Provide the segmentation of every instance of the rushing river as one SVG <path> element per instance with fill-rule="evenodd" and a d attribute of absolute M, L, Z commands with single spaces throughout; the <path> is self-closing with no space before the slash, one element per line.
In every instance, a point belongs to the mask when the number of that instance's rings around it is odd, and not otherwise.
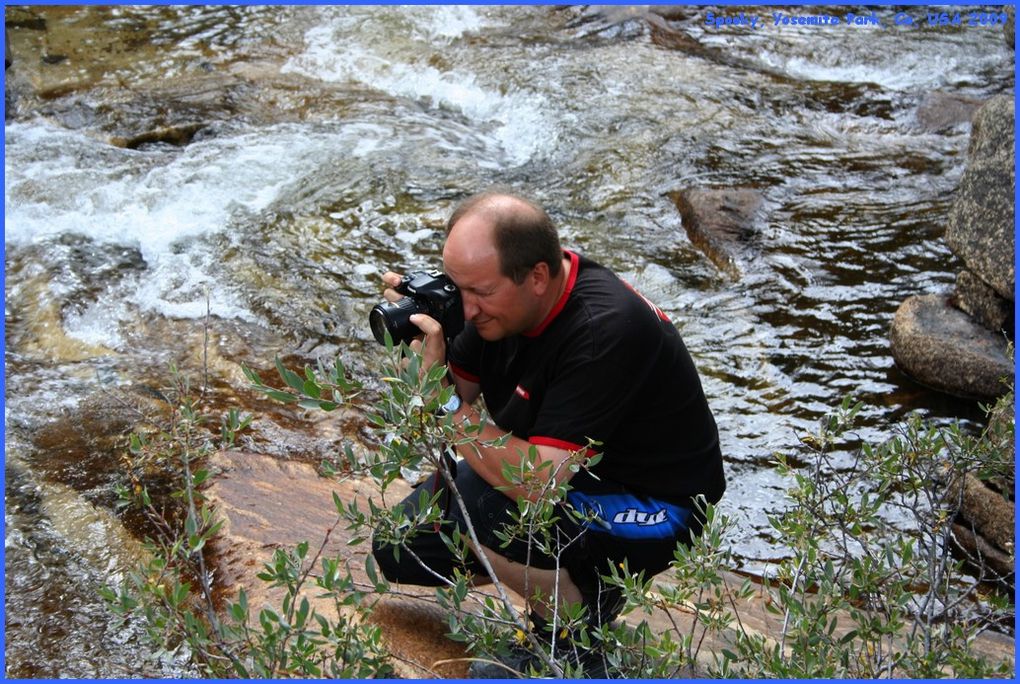
<path fill-rule="evenodd" d="M 338 353 L 363 377 L 372 377 L 381 357 L 365 321 L 385 269 L 438 264 L 445 215 L 460 197 L 493 184 L 512 185 L 549 208 L 568 245 L 612 267 L 673 317 L 695 357 L 721 431 L 730 487 L 722 507 L 737 523 L 732 545 L 748 570 L 773 558 L 765 516 L 782 506 L 785 483 L 767 467 L 774 451 L 787 450 L 848 392 L 865 401 L 861 437 L 879 437 L 888 425 L 916 409 L 937 420 L 981 417 L 975 405 L 927 392 L 897 370 L 888 351 L 892 313 L 907 296 L 948 289 L 960 265 L 939 238 L 967 155 L 969 115 L 934 124 L 925 116 L 1014 91 L 1014 57 L 1000 26 L 927 26 L 927 7 L 904 8 L 914 25 L 896 25 L 892 7 L 874 10 L 882 25 L 774 26 L 771 12 L 871 15 L 851 6 L 763 11 L 764 28 L 706 25 L 707 8 L 463 7 L 163 7 L 5 8 L 14 65 L 7 73 L 5 140 L 5 559 L 7 676 L 107 677 L 184 675 L 169 655 L 149 653 L 137 629 L 108 619 L 94 589 L 123 576 L 139 545 L 109 510 L 123 436 L 133 422 L 121 399 L 134 388 L 163 386 L 170 362 L 212 385 L 214 409 L 264 410 L 245 388 L 238 364 L 268 369 L 277 354 L 295 365 Z M 749 237 L 738 246 L 736 273 L 722 272 L 690 243 L 669 193 L 689 187 L 754 187 L 764 199 Z M 275 412 L 261 420 L 245 447 L 311 462 L 337 446 L 335 439 Z"/>

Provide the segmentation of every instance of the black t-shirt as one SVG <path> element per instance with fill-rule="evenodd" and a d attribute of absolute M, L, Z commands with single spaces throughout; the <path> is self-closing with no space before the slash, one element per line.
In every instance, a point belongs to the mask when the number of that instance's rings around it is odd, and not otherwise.
<path fill-rule="evenodd" d="M 532 443 L 574 450 L 587 446 L 589 438 L 602 443 L 593 448 L 604 457 L 591 471 L 601 479 L 614 482 L 635 493 L 690 506 L 689 497 L 702 493 L 711 503 L 720 500 L 725 484 L 717 429 L 692 360 L 675 326 L 659 309 L 605 267 L 568 251 L 572 266 L 566 290 L 546 320 L 534 331 L 493 342 L 482 340 L 470 322 L 449 347 L 449 363 L 454 373 L 480 384 L 486 407 L 496 426 Z"/>

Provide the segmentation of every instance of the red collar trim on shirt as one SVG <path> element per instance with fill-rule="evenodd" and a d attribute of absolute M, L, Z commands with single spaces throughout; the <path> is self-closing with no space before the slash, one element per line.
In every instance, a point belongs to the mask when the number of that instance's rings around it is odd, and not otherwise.
<path fill-rule="evenodd" d="M 568 298 L 575 284 L 578 272 L 578 255 L 568 250 L 564 250 L 564 255 L 570 258 L 570 271 L 564 292 L 546 317 L 539 325 L 528 331 L 523 332 L 522 335 L 526 337 L 537 337 L 548 327 L 565 306 Z"/>

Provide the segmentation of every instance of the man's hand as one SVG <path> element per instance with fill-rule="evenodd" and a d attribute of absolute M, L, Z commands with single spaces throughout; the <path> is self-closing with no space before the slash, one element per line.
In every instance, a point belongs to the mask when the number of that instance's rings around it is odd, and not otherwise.
<path fill-rule="evenodd" d="M 423 339 L 417 338 L 411 342 L 410 347 L 422 355 L 422 373 L 426 372 L 435 365 L 446 365 L 446 359 L 445 336 L 440 323 L 426 314 L 414 314 L 409 317 L 409 321 L 418 327 L 425 334 Z"/>
<path fill-rule="evenodd" d="M 394 288 L 399 285 L 402 279 L 402 275 L 391 271 L 388 271 L 382 275 L 382 280 L 388 287 L 384 290 L 383 295 L 386 300 L 390 302 L 396 302 L 405 296 L 397 292 Z"/>
<path fill-rule="evenodd" d="M 414 314 L 407 319 L 423 332 L 423 338 L 417 338 L 410 343 L 411 348 L 422 355 L 422 364 L 421 369 L 423 374 L 435 364 L 445 365 L 446 360 L 445 337 L 440 323 L 426 314 Z M 388 287 L 384 291 L 383 296 L 387 301 L 395 302 L 405 297 L 394 289 L 400 283 L 402 278 L 400 274 L 388 270 L 381 278 Z"/>

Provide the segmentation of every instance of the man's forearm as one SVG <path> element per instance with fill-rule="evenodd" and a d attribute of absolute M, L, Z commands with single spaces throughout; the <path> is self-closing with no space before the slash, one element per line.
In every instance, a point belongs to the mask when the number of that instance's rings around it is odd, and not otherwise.
<path fill-rule="evenodd" d="M 490 422 L 485 425 L 480 433 L 471 433 L 472 441 L 458 446 L 458 452 L 475 472 L 493 487 L 506 487 L 500 490 L 513 501 L 520 497 L 535 501 L 546 487 L 526 488 L 507 481 L 503 476 L 503 463 L 508 463 L 515 471 L 520 469 L 522 458 L 533 447 L 538 449 L 538 462 L 552 462 L 552 467 L 540 470 L 545 484 L 550 476 L 558 471 L 568 471 L 558 475 L 558 480 L 570 477 L 568 469 L 556 467 L 571 453 L 563 450 L 544 447 L 536 447 L 525 440 L 511 435 L 502 446 L 493 446 L 492 442 L 502 439 L 508 434 Z M 459 425 L 477 425 L 482 421 L 479 413 L 471 404 L 464 403 L 453 419 Z"/>

